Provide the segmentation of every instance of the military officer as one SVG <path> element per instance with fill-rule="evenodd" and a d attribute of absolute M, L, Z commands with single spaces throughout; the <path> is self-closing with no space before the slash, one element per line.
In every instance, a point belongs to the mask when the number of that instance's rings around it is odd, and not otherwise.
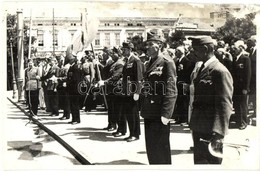
<path fill-rule="evenodd" d="M 39 98 L 39 90 L 41 87 L 40 83 L 39 82 L 41 76 L 39 68 L 34 66 L 33 60 L 31 58 L 28 62 L 28 68 L 25 69 L 25 84 L 24 88 L 26 92 L 27 102 L 28 103 L 31 115 L 37 115 L 38 110 Z"/>
<path fill-rule="evenodd" d="M 70 122 L 69 123 L 73 125 L 80 123 L 80 106 L 79 102 L 80 98 L 80 93 L 78 89 L 78 87 L 80 84 L 82 76 L 83 75 L 82 72 L 80 65 L 77 61 L 76 55 L 75 54 L 71 54 L 67 57 L 69 64 L 70 62 L 70 67 L 67 73 L 67 78 L 66 87 L 69 98 L 70 106 L 72 117 L 72 121 Z"/>
<path fill-rule="evenodd" d="M 128 123 L 130 135 L 126 138 L 124 139 L 128 142 L 131 142 L 139 139 L 140 131 L 140 120 L 138 108 L 138 103 L 140 91 L 141 83 L 142 78 L 143 80 L 143 65 L 140 59 L 133 54 L 132 49 L 134 48 L 133 44 L 128 42 L 124 42 L 123 45 L 122 50 L 125 62 L 125 64 L 123 70 L 123 79 L 122 83 L 123 87 L 122 86 L 123 101 L 122 99 L 123 107 L 123 114 L 126 118 Z"/>
<path fill-rule="evenodd" d="M 229 125 L 229 121 L 232 110 L 232 105 L 233 83 L 232 77 L 230 73 L 226 67 L 214 56 L 214 47 L 212 38 L 209 36 L 201 36 L 197 37 L 191 37 L 192 45 L 195 54 L 199 60 L 203 62 L 200 68 L 194 81 L 194 96 L 193 107 L 190 122 L 190 128 L 192 132 L 194 148 L 194 164 L 221 164 L 222 160 L 221 158 L 218 158 L 211 155 L 208 149 L 208 143 L 202 141 L 201 139 L 207 140 L 211 142 L 213 149 L 219 151 L 217 152 L 222 152 L 223 150 L 220 143 L 227 133 Z"/>
<path fill-rule="evenodd" d="M 126 117 L 121 115 L 122 108 L 121 104 L 122 100 L 121 101 L 121 96 L 117 94 L 118 86 L 119 82 L 122 77 L 122 73 L 124 65 L 124 63 L 122 59 L 122 51 L 118 48 L 113 47 L 111 56 L 113 61 L 114 61 L 110 67 L 110 69 L 108 72 L 108 77 L 105 81 L 106 85 L 106 90 L 108 106 L 108 120 L 111 127 L 109 131 L 112 131 L 113 127 L 115 130 L 118 125 L 117 131 L 113 133 L 114 138 L 115 137 L 119 137 L 125 135 L 126 131 Z"/>
<path fill-rule="evenodd" d="M 169 122 L 171 118 L 174 108 L 177 97 L 177 89 L 176 82 L 177 78 L 176 69 L 174 62 L 170 57 L 165 57 L 161 52 L 161 48 L 163 41 L 159 36 L 155 35 L 150 35 L 146 42 L 147 51 L 145 52 L 150 59 L 146 67 L 146 71 L 144 75 L 144 79 L 142 91 L 142 95 L 144 95 L 142 104 L 141 109 L 141 115 L 144 119 L 146 148 L 148 159 L 150 164 L 171 164 L 171 153 L 169 137 L 170 135 L 170 127 Z"/>

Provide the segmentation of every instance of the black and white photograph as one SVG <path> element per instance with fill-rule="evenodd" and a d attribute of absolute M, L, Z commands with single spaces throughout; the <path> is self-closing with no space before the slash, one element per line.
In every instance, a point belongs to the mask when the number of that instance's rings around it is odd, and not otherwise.
<path fill-rule="evenodd" d="M 256 1 L 202 1 L 198 0 L 182 1 L 173 0 L 155 1 L 134 0 L 124 1 L 115 0 L 79 1 L 2 1 L 1 2 L 1 64 L 0 75 L 2 96 L 1 105 L 2 112 L 0 122 L 0 171 L 32 171 L 125 170 L 182 170 L 195 171 L 199 170 L 248 171 L 260 171 L 260 150 L 259 109 L 257 105 L 259 94 L 257 81 L 258 77 L 257 70 L 259 53 L 260 3 Z"/>

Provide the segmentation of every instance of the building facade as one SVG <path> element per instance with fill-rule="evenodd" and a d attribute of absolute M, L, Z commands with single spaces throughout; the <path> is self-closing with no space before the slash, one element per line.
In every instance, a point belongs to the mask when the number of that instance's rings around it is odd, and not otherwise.
<path fill-rule="evenodd" d="M 114 17 L 112 18 L 99 18 L 99 24 L 98 31 L 92 43 L 95 50 L 100 50 L 106 47 L 116 47 L 121 46 L 123 42 L 132 37 L 136 35 L 139 35 L 146 39 L 147 31 L 153 30 L 165 37 L 176 30 L 182 30 L 188 34 L 193 35 L 200 34 L 200 30 L 204 34 L 209 34 L 215 31 L 214 27 L 210 26 L 211 23 L 206 23 L 207 27 L 200 27 L 204 19 L 199 19 L 195 20 L 191 19 L 189 20 L 181 19 L 182 22 L 177 22 L 179 18 L 166 18 L 144 17 Z M 81 17 L 54 17 L 56 18 L 37 17 L 32 20 L 32 31 L 31 35 L 38 39 L 33 43 L 34 48 L 37 48 L 37 52 L 43 56 L 47 53 L 55 52 L 55 54 L 60 54 L 65 52 L 67 47 L 71 42 L 75 32 L 82 27 Z M 30 18 L 24 18 L 25 25 L 30 26 Z"/>

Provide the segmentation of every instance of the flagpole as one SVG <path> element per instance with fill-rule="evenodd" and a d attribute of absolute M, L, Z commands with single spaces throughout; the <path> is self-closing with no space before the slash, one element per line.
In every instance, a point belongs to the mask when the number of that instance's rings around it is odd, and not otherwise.
<path fill-rule="evenodd" d="M 29 42 L 28 55 L 28 59 L 32 58 L 31 57 L 31 47 L 32 33 L 31 35 L 32 29 L 32 9 L 30 9 L 30 22 L 29 35 Z"/>
<path fill-rule="evenodd" d="M 85 23 L 83 22 L 87 22 L 82 19 L 85 19 L 86 21 L 87 10 L 88 9 L 84 8 L 84 14 L 81 14 L 81 20 L 83 29 L 89 28 L 87 27 L 89 26 L 85 27 Z M 104 88 L 105 87 L 101 86 L 102 95 L 104 100 L 105 107 L 106 109 L 108 108 L 107 101 Z M 98 64 L 97 62 L 96 67 L 98 76 L 98 80 L 101 81 L 102 79 Z M 94 44 L 90 43 L 94 58 L 94 59 L 98 60 L 95 55 L 94 48 L 93 49 L 93 45 Z M 84 42 L 85 44 L 87 43 L 85 42 Z"/>
<path fill-rule="evenodd" d="M 54 24 L 55 26 L 54 13 L 54 7 L 53 10 L 53 25 L 52 23 L 53 27 L 53 57 L 55 54 L 55 29 Z"/>

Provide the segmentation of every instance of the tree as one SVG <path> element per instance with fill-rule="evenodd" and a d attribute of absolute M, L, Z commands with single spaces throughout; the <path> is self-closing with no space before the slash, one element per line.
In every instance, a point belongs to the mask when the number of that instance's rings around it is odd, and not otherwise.
<path fill-rule="evenodd" d="M 17 76 L 18 70 L 18 66 L 17 47 L 17 17 L 16 15 L 8 14 L 7 15 L 7 58 L 7 89 L 10 90 L 12 89 L 12 82 L 13 78 L 12 73 L 11 54 L 11 45 L 12 47 L 13 56 L 15 73 Z M 26 67 L 27 63 L 29 43 L 29 35 L 28 37 L 26 33 L 29 29 L 28 26 L 24 26 L 24 62 L 25 62 L 24 66 Z M 32 44 L 36 39 L 35 37 L 32 37 L 32 42 L 31 40 Z M 32 53 L 34 53 L 33 50 Z"/>
<path fill-rule="evenodd" d="M 221 39 L 225 41 L 227 43 L 231 44 L 236 41 L 239 40 L 246 40 L 252 36 L 252 35 L 256 35 L 256 26 L 253 22 L 253 21 L 255 17 L 256 13 L 249 13 L 251 14 L 247 14 L 244 18 L 238 18 L 232 17 L 228 18 L 226 22 L 222 27 L 218 28 L 216 32 L 213 36 L 213 38 L 220 40 Z"/>
<path fill-rule="evenodd" d="M 13 81 L 12 69 L 11 54 L 11 46 L 12 48 L 13 56 L 15 73 L 17 74 L 18 63 L 17 52 L 17 38 L 16 40 L 17 34 L 17 27 L 16 23 L 17 19 L 16 15 L 14 15 L 8 14 L 7 17 L 7 54 L 7 90 L 9 90 L 13 89 L 12 81 Z"/>
<path fill-rule="evenodd" d="M 181 30 L 176 30 L 169 38 L 169 42 L 168 42 L 171 48 L 176 48 L 177 46 L 182 44 L 185 39 L 185 35 L 183 31 Z"/>

